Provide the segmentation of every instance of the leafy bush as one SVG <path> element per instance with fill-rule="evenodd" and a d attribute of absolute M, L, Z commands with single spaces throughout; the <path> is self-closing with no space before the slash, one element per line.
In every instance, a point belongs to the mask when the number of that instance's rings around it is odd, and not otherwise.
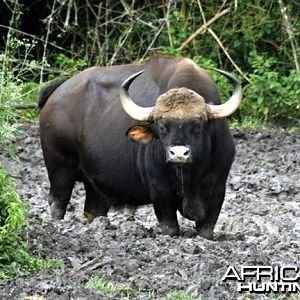
<path fill-rule="evenodd" d="M 17 126 L 14 122 L 17 114 L 13 108 L 12 104 L 15 98 L 21 97 L 21 86 L 15 82 L 12 78 L 12 74 L 8 73 L 4 74 L 5 71 L 1 68 L 2 59 L 6 59 L 0 55 L 0 74 L 1 78 L 0 105 L 0 147 L 1 153 L 9 148 L 10 144 L 14 137 L 17 130 Z"/>
<path fill-rule="evenodd" d="M 39 257 L 30 256 L 28 252 L 28 245 L 20 239 L 18 233 L 26 224 L 26 209 L 24 205 L 20 200 L 18 194 L 16 193 L 10 177 L 4 169 L 0 167 L 0 279 L 4 279 L 27 273 L 25 272 L 53 267 L 57 267 L 61 265 L 61 262 L 57 260 L 45 260 Z"/>
<path fill-rule="evenodd" d="M 8 233 L 12 231 L 16 231 L 24 224 L 25 218 L 25 207 L 19 199 L 18 195 L 15 191 L 11 181 L 7 173 L 0 166 L 0 227 L 0 247 L 3 243 L 3 240 L 9 237 Z"/>
<path fill-rule="evenodd" d="M 27 82 L 22 83 L 21 89 L 22 101 L 21 100 L 23 106 L 30 105 L 36 105 L 39 91 L 40 91 L 40 86 L 38 83 L 31 81 Z M 16 115 L 17 113 L 17 118 L 23 121 L 34 120 L 38 119 L 39 113 L 39 109 L 37 108 L 31 108 L 27 109 L 21 109 L 15 110 Z M 18 106 L 20 101 L 17 101 Z"/>
<path fill-rule="evenodd" d="M 277 69 L 278 61 L 273 57 L 268 57 L 261 55 L 254 56 L 252 53 L 251 69 L 251 73 L 248 75 L 252 83 L 247 83 L 244 88 L 245 98 L 242 105 L 240 115 L 241 120 L 245 116 L 250 115 L 255 116 L 265 122 L 272 122 L 286 126 L 299 126 L 300 100 L 300 75 L 295 70 L 291 70 L 288 74 L 283 74 Z"/>
<path fill-rule="evenodd" d="M 222 75 L 213 69 L 219 68 L 218 67 L 215 62 L 200 55 L 197 55 L 192 58 L 194 62 L 195 62 L 200 66 L 208 70 L 210 74 L 216 82 L 220 95 L 221 101 L 224 101 L 231 95 L 232 91 L 232 87 L 227 78 Z"/>
<path fill-rule="evenodd" d="M 247 75 L 251 82 L 243 81 L 236 73 L 235 75 L 242 82 L 244 93 L 244 97 L 240 108 L 232 119 L 234 123 L 251 125 L 266 124 L 272 123 L 287 127 L 291 126 L 296 127 L 300 126 L 299 114 L 300 112 L 300 75 L 293 69 L 283 75 L 278 65 L 278 60 L 274 57 L 268 57 L 264 55 L 258 55 L 252 52 L 249 57 L 249 63 L 252 65 L 250 71 Z M 224 76 L 213 70 L 218 66 L 211 60 L 199 55 L 192 57 L 197 64 L 209 70 L 211 75 L 216 81 L 222 101 L 228 98 L 232 92 L 232 87 L 228 81 Z"/>
<path fill-rule="evenodd" d="M 19 232 L 26 224 L 26 209 L 15 190 L 11 180 L 7 172 L 0 166 L 0 279 L 4 279 L 24 274 L 25 272 L 58 266 L 61 263 L 57 260 L 45 260 L 41 258 L 30 256 L 27 243 L 23 242 L 19 236 Z M 18 113 L 14 106 L 24 101 L 32 101 L 32 93 L 33 89 L 31 83 L 25 83 L 23 76 L 34 69 L 35 63 L 27 62 L 29 47 L 28 43 L 20 42 L 13 38 L 8 38 L 9 43 L 6 47 L 6 52 L 0 55 L 0 80 L 1 84 L 0 95 L 0 152 L 13 154 L 13 141 L 18 131 L 18 119 L 26 115 Z M 24 59 L 16 68 L 14 67 L 15 55 L 21 46 L 25 50 L 24 55 Z M 37 84 L 33 84 L 35 89 Z"/>
<path fill-rule="evenodd" d="M 54 70 L 50 69 L 50 71 L 48 75 L 48 79 L 51 80 L 57 77 L 57 75 L 72 75 L 81 71 L 88 67 L 88 66 L 87 62 L 83 59 L 74 59 L 70 58 L 64 54 L 63 53 L 59 53 L 56 57 L 54 63 L 53 61 Z"/>
<path fill-rule="evenodd" d="M 0 235 L 0 278 L 8 277 L 10 274 L 14 272 L 13 269 L 17 269 L 19 264 L 24 258 L 25 253 L 24 248 L 19 246 L 19 239 L 16 232 L 24 225 L 25 219 L 25 208 L 18 196 L 7 173 L 1 168 L 0 169 Z"/>
<path fill-rule="evenodd" d="M 17 118 L 20 117 L 26 117 L 26 113 L 17 111 L 14 106 L 21 103 L 33 103 L 37 90 L 37 84 L 34 84 L 35 88 L 32 88 L 33 84 L 25 83 L 24 76 L 34 71 L 38 64 L 28 59 L 29 54 L 28 52 L 32 49 L 27 41 L 19 41 L 15 38 L 11 37 L 8 40 L 8 44 L 4 53 L 0 54 L 0 80 L 1 84 L 0 95 L 0 148 L 1 152 L 11 152 L 12 148 L 11 146 L 18 129 Z M 14 65 L 14 61 L 18 61 L 18 57 L 20 48 L 25 48 L 24 56 L 21 63 L 17 65 Z"/>

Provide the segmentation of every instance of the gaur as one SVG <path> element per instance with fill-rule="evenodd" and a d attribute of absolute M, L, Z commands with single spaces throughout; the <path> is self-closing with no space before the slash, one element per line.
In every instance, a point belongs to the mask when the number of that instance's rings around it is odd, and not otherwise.
<path fill-rule="evenodd" d="M 51 214 L 54 219 L 63 219 L 76 181 L 83 182 L 86 193 L 84 214 L 90 221 L 99 216 L 106 216 L 110 207 L 126 205 L 137 206 L 152 203 L 163 234 L 176 235 L 180 233 L 177 217 L 177 210 L 186 218 L 195 221 L 197 234 L 212 240 L 214 227 L 220 212 L 225 194 L 226 181 L 234 158 L 235 150 L 234 143 L 226 119 L 236 111 L 242 99 L 242 91 L 241 86 L 235 77 L 224 71 L 217 70 L 229 79 L 233 86 L 232 96 L 222 104 L 214 81 L 209 74 L 190 59 L 161 55 L 157 55 L 142 63 L 104 67 L 92 67 L 67 80 L 57 80 L 42 90 L 39 98 L 40 116 L 40 134 L 42 149 L 50 183 L 49 203 L 51 207 Z"/>

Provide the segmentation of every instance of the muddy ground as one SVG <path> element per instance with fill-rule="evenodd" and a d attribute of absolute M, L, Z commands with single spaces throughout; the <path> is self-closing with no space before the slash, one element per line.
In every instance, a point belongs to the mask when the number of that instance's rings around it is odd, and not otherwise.
<path fill-rule="evenodd" d="M 39 295 L 49 299 L 107 299 L 87 284 L 92 276 L 104 276 L 113 282 L 130 284 L 134 291 L 128 299 L 163 299 L 170 291 L 181 290 L 199 299 L 245 299 L 246 295 L 238 293 L 236 282 L 230 281 L 225 283 L 221 280 L 229 266 L 256 265 L 300 266 L 300 134 L 292 134 L 281 132 L 256 132 L 244 130 L 234 130 L 234 136 L 237 147 L 236 158 L 229 178 L 226 199 L 215 230 L 215 241 L 209 241 L 194 235 L 193 223 L 180 218 L 182 236 L 175 238 L 161 235 L 151 206 L 139 208 L 134 217 L 127 211 L 117 211 L 109 214 L 111 225 L 100 219 L 88 224 L 82 215 L 83 209 L 84 192 L 81 185 L 76 186 L 65 220 L 55 222 L 50 220 L 48 205 L 46 199 L 49 186 L 38 137 L 38 128 L 36 124 L 28 124 L 23 127 L 24 132 L 17 141 L 17 146 L 20 162 L 1 157 L 1 163 L 13 174 L 17 190 L 24 202 L 32 204 L 29 214 L 29 227 L 26 234 L 32 252 L 47 257 L 61 257 L 64 263 L 62 269 L 45 271 L 0 283 L 0 299 L 16 299 L 31 295 Z M 265 299 L 266 295 L 248 294 L 247 298 Z M 120 295 L 116 294 L 111 299 L 120 299 Z"/>

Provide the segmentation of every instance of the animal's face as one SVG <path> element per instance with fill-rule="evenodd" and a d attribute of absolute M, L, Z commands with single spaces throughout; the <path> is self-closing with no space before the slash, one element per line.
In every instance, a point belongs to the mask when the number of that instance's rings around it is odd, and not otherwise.
<path fill-rule="evenodd" d="M 196 118 L 188 119 L 184 119 L 162 118 L 150 125 L 142 125 L 134 126 L 128 130 L 127 135 L 133 140 L 140 143 L 146 144 L 151 142 L 153 138 L 159 139 L 165 149 L 166 157 L 166 162 L 183 164 L 190 163 L 197 163 L 201 162 L 202 151 L 210 147 L 204 143 L 207 139 L 207 133 L 209 122 Z"/>
<path fill-rule="evenodd" d="M 156 127 L 157 134 L 164 147 L 166 151 L 166 156 L 167 162 L 180 163 L 188 163 L 197 162 L 201 160 L 198 154 L 201 154 L 203 146 L 203 140 L 207 133 L 207 129 L 208 123 L 200 119 L 192 118 L 194 119 L 185 119 L 181 120 L 173 119 L 162 119 L 157 122 Z"/>
<path fill-rule="evenodd" d="M 206 135 L 208 120 L 208 112 L 203 98 L 194 92 L 184 88 L 179 88 L 168 91 L 159 97 L 152 112 L 151 118 L 154 122 L 149 126 L 135 126 L 128 131 L 128 136 L 135 141 L 146 144 L 150 142 L 154 137 L 160 140 L 166 152 L 166 161 L 168 162 L 185 164 L 186 163 L 199 162 L 203 147 L 203 142 Z"/>

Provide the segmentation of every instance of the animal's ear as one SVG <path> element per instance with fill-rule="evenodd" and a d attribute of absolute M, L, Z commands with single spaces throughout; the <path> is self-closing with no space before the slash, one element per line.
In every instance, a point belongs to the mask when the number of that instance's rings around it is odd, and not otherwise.
<path fill-rule="evenodd" d="M 139 143 L 146 144 L 153 140 L 154 134 L 151 128 L 147 126 L 139 125 L 137 125 L 132 127 L 127 130 L 126 135 L 134 141 Z"/>

